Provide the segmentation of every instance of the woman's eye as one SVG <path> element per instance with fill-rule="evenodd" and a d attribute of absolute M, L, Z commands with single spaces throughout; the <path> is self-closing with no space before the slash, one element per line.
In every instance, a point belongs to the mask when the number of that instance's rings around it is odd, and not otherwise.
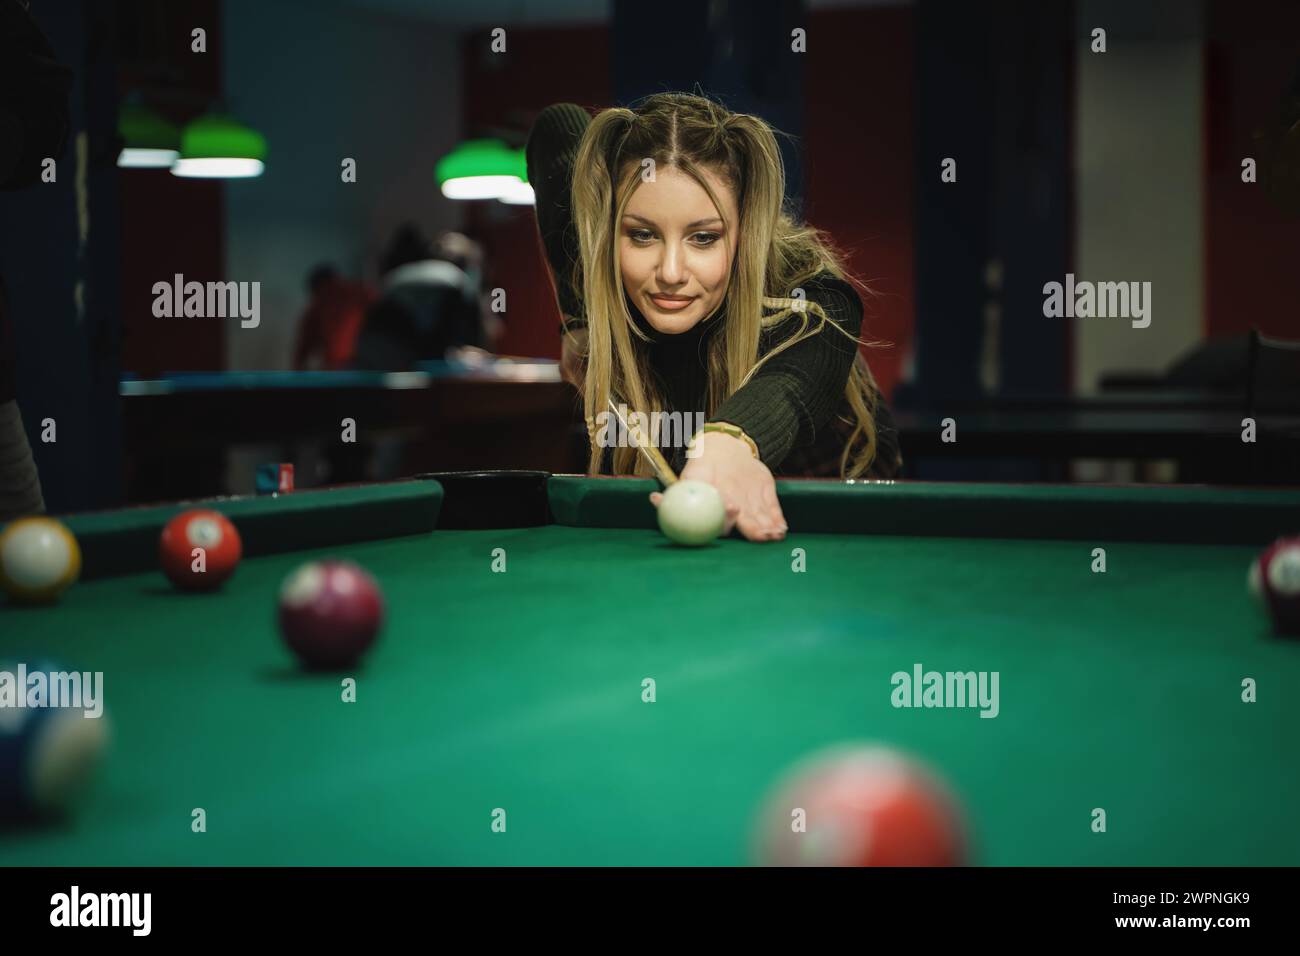
<path fill-rule="evenodd" d="M 703 249 L 713 244 L 721 238 L 719 234 L 708 232 L 702 232 L 691 235 L 692 243 Z M 647 244 L 654 240 L 654 233 L 645 229 L 632 229 L 628 234 L 632 241 L 639 244 Z"/>

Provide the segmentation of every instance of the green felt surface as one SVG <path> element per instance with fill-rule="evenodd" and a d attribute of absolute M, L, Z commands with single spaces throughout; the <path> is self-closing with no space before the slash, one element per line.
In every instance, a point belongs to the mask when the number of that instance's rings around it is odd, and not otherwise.
<path fill-rule="evenodd" d="M 442 532 L 248 559 L 218 595 L 177 595 L 156 572 L 81 583 L 52 609 L 0 609 L 0 657 L 29 648 L 104 674 L 115 742 L 93 798 L 72 825 L 0 834 L 0 864 L 746 864 L 756 808 L 785 766 L 818 747 L 844 740 L 881 740 L 926 758 L 949 779 L 969 816 L 979 864 L 1293 864 L 1300 860 L 1300 775 L 1296 768 L 1300 642 L 1275 638 L 1245 590 L 1251 547 L 936 537 L 795 534 L 778 546 L 728 540 L 706 550 L 675 550 L 652 530 L 551 527 L 511 531 Z M 342 704 L 338 677 L 299 675 L 274 631 L 277 585 L 300 560 L 326 553 L 356 559 L 378 576 L 390 604 L 387 630 L 358 677 L 358 702 Z M 890 677 L 919 663 L 927 669 L 999 672 L 1000 716 L 982 720 L 975 710 L 893 708 Z M 1092 546 L 1107 547 L 1109 572 L 1091 574 Z M 1241 703 L 1242 679 L 1258 680 L 1259 702 Z M 207 810 L 208 833 L 190 832 L 193 808 Z M 1105 808 L 1109 832 L 1091 833 L 1091 812 Z M 657 681 L 657 702 L 642 703 L 642 679 Z M 791 571 L 791 549 L 805 549 L 807 572 Z M 491 832 L 492 811 L 506 809 L 507 832 Z M 495 548 L 505 549 L 506 573 L 492 573 Z"/>

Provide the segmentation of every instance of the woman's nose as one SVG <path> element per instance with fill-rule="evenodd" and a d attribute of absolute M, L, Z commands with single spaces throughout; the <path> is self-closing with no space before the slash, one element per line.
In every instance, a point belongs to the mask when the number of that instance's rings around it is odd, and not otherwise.
<path fill-rule="evenodd" d="M 665 284 L 676 284 L 681 281 L 683 274 L 682 252 L 674 247 L 666 247 L 660 266 L 660 273 L 661 281 Z"/>

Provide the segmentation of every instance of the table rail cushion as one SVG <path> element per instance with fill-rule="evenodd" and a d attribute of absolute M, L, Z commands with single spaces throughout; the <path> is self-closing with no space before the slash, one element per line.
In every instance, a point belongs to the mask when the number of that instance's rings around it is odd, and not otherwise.
<path fill-rule="evenodd" d="M 1200 486 L 959 484 L 926 482 L 856 482 L 793 480 L 777 482 L 777 490 L 791 533 L 841 533 L 1034 539 L 1122 540 L 1196 544 L 1265 545 L 1283 534 L 1300 533 L 1300 491 Z M 646 499 L 659 485 L 650 479 L 553 476 L 547 488 L 556 522 L 583 527 L 656 528 L 655 512 Z"/>
<path fill-rule="evenodd" d="M 194 507 L 220 511 L 235 524 L 242 541 L 245 558 L 303 549 L 340 546 L 362 541 L 431 533 L 436 526 L 442 497 L 442 487 L 435 481 L 406 481 L 387 484 L 344 487 L 271 496 L 227 498 L 72 515 L 62 518 L 77 538 L 83 555 L 83 580 L 157 569 L 159 540 L 162 528 L 174 515 Z"/>

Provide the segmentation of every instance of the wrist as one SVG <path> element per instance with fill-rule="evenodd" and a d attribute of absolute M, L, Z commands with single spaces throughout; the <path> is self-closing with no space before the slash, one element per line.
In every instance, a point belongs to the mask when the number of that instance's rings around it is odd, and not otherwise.
<path fill-rule="evenodd" d="M 761 460 L 756 443 L 738 426 L 723 422 L 710 422 L 693 437 L 688 446 L 688 457 L 704 454 L 707 450 Z"/>

